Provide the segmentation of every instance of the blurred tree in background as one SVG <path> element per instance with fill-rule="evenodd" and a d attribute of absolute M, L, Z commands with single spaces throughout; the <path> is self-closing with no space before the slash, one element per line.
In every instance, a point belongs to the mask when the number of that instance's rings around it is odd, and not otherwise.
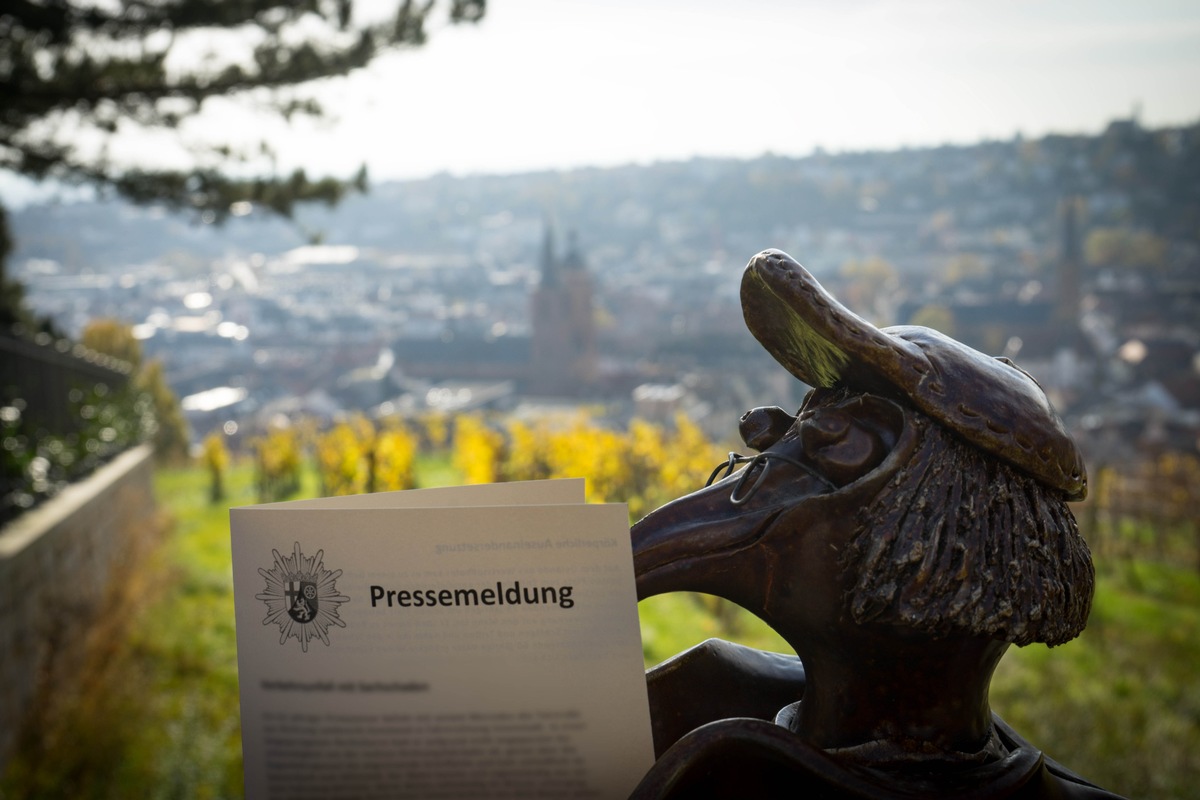
<path fill-rule="evenodd" d="M 25 321 L 24 293 L 23 288 L 20 284 L 8 278 L 4 267 L 12 247 L 12 243 L 7 222 L 7 214 L 2 203 L 0 203 L 0 328 L 7 328 L 15 324 Z"/>
<path fill-rule="evenodd" d="M 435 2 L 402 1 L 389 19 L 372 20 L 354 0 L 125 0 L 119 3 L 96 3 L 85 0 L 8 0 L 0 5 L 0 170 L 30 179 L 90 186 L 138 202 L 193 212 L 214 223 L 226 218 L 234 204 L 248 202 L 289 218 L 296 204 L 308 201 L 336 202 L 351 190 L 365 190 L 366 167 L 351 179 L 311 178 L 301 169 L 279 175 L 272 163 L 270 143 L 263 141 L 239 150 L 227 142 L 187 144 L 187 165 L 176 168 L 151 168 L 112 161 L 108 144 L 117 137 L 150 132 L 177 132 L 215 98 L 250 101 L 290 119 L 297 114 L 320 116 L 323 109 L 304 89 L 316 80 L 348 75 L 389 50 L 423 45 Z M 0 197 L 0 324 L 25 321 L 20 288 L 6 277 L 4 265 L 11 243 Z M 483 17 L 487 0 L 450 0 L 447 13 L 451 22 L 474 22 Z"/>
<path fill-rule="evenodd" d="M 295 426 L 271 428 L 266 435 L 252 442 L 255 457 L 257 496 L 258 502 L 275 502 L 289 497 L 300 488 L 303 453 L 300 436 Z"/>
<path fill-rule="evenodd" d="M 502 479 L 509 457 L 504 435 L 491 427 L 481 418 L 475 415 L 461 415 L 455 421 L 453 439 L 453 464 L 462 474 L 464 483 L 470 484 L 489 483 Z M 536 479 L 531 475 L 520 479 Z"/>
<path fill-rule="evenodd" d="M 451 418 L 445 412 L 433 411 L 421 415 L 417 420 L 421 448 L 436 451 L 444 449 L 449 443 Z"/>
<path fill-rule="evenodd" d="M 357 414 L 315 437 L 316 464 L 322 495 L 331 496 L 411 489 L 415 487 L 415 465 L 419 447 L 418 438 L 398 422 L 377 426 L 367 418 Z"/>
<path fill-rule="evenodd" d="M 128 363 L 135 373 L 141 368 L 143 355 L 141 345 L 134 335 L 131 326 L 118 320 L 110 318 L 93 319 L 81 334 L 80 343 L 92 350 L 112 356 Z"/>
<path fill-rule="evenodd" d="M 91 321 L 80 335 L 81 344 L 88 348 L 120 359 L 130 364 L 133 370 L 133 386 L 136 391 L 147 396 L 152 404 L 153 418 L 150 431 L 155 445 L 156 457 L 163 461 L 183 461 L 188 455 L 189 434 L 178 398 L 167 383 L 161 360 L 155 359 L 144 363 L 140 342 L 134 337 L 131 326 L 119 320 L 104 318 Z"/>
<path fill-rule="evenodd" d="M 375 491 L 396 491 L 410 489 L 416 486 L 416 462 L 419 449 L 419 440 L 401 425 L 393 425 L 377 431 L 372 444 L 370 490 Z"/>
<path fill-rule="evenodd" d="M 230 457 L 221 432 L 212 432 L 204 439 L 201 460 L 209 476 L 209 496 L 210 502 L 216 504 L 226 499 L 226 475 L 228 470 Z"/>

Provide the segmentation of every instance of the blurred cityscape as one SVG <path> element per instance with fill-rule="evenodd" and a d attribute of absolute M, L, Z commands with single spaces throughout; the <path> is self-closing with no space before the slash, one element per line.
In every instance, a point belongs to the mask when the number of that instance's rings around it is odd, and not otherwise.
<path fill-rule="evenodd" d="M 194 441 L 222 429 L 234 444 L 284 418 L 497 408 L 531 416 L 555 406 L 589 404 L 618 422 L 635 415 L 658 422 L 686 412 L 716 438 L 730 439 L 742 411 L 757 405 L 797 406 L 805 393 L 746 332 L 738 299 L 740 271 L 751 255 L 770 246 L 791 252 L 845 305 L 877 324 L 929 324 L 989 354 L 1010 356 L 1041 382 L 1094 463 L 1117 463 L 1139 449 L 1198 451 L 1200 435 L 1200 125 L 1150 131 L 1133 119 L 1114 121 L 1103 132 L 912 150 L 687 162 L 503 176 L 450 177 L 378 185 L 334 208 L 305 209 L 290 223 L 240 203 L 227 224 L 109 200 L 31 205 L 13 213 L 12 276 L 27 285 L 29 305 L 73 336 L 96 317 L 116 317 L 131 323 L 148 357 L 162 358 L 169 382 L 182 399 Z"/>

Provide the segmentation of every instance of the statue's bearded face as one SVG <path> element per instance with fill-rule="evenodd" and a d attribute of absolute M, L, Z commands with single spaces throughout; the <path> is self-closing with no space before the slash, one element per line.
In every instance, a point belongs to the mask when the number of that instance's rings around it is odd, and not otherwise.
<path fill-rule="evenodd" d="M 756 410 L 743 417 L 743 435 L 762 452 L 738 479 L 733 494 L 749 510 L 758 507 L 780 508 L 754 546 L 773 557 L 758 566 L 773 584 L 762 604 L 766 616 L 785 619 L 789 639 L 811 640 L 825 633 L 834 642 L 868 626 L 886 626 L 896 635 L 985 637 L 1023 645 L 1035 641 L 1057 644 L 1075 637 L 1087 621 L 1093 582 L 1090 554 L 1061 495 L 1031 476 L 982 451 L 924 415 L 869 394 L 816 389 L 791 424 L 774 411 Z M 811 492 L 815 481 L 825 482 L 822 491 Z"/>

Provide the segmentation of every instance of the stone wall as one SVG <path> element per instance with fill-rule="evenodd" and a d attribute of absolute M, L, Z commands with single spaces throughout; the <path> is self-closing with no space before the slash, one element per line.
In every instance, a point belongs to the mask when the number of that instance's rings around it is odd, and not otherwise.
<path fill-rule="evenodd" d="M 147 444 L 125 452 L 90 477 L 71 486 L 51 500 L 0 528 L 0 772 L 11 754 L 18 732 L 38 695 L 42 675 L 62 673 L 62 660 L 77 657 L 80 643 L 107 600 L 112 582 L 120 579 L 158 527 L 152 480 L 152 449 Z"/>

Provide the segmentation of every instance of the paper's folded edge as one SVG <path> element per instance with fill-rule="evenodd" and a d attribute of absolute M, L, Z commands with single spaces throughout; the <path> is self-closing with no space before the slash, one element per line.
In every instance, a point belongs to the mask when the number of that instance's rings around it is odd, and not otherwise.
<path fill-rule="evenodd" d="M 585 478 L 561 478 L 554 479 L 424 488 L 367 494 L 314 498 L 240 506 L 234 508 L 374 508 L 448 507 L 458 503 L 475 506 L 484 505 L 533 505 L 585 503 Z"/>

